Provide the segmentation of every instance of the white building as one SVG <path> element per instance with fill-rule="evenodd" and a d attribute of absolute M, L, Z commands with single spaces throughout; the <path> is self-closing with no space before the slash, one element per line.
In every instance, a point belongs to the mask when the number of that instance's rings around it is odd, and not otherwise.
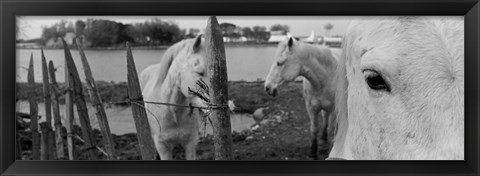
<path fill-rule="evenodd" d="M 268 41 L 270 43 L 276 43 L 286 40 L 288 38 L 286 33 L 285 35 L 284 32 L 285 31 L 271 31 L 270 33 L 270 37 Z"/>
<path fill-rule="evenodd" d="M 248 41 L 246 37 L 242 36 L 238 38 L 227 37 L 223 37 L 223 41 L 226 42 L 246 42 Z"/>

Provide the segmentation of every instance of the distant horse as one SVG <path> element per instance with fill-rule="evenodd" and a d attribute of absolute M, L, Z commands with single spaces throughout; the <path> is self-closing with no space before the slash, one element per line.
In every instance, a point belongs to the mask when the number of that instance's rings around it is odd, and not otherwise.
<path fill-rule="evenodd" d="M 462 17 L 364 17 L 353 20 L 349 26 L 344 40 L 342 56 L 339 61 L 336 79 L 336 109 L 338 124 L 338 129 L 334 144 L 329 157 L 333 159 L 353 159 L 368 160 L 372 159 L 401 160 L 430 160 L 434 159 L 459 160 L 464 160 L 464 22 Z"/>
<path fill-rule="evenodd" d="M 177 43 L 167 49 L 159 64 L 153 65 L 147 68 L 142 72 L 140 77 L 145 101 L 163 102 L 175 104 L 188 105 L 205 106 L 205 103 L 199 98 L 189 94 L 188 87 L 194 88 L 197 80 L 201 79 L 209 83 L 209 78 L 207 74 L 206 60 L 204 56 L 204 41 L 200 35 L 195 39 L 187 39 Z M 199 123 L 199 117 L 202 112 L 197 109 L 151 104 L 146 103 L 145 106 L 154 142 L 157 150 L 162 160 L 171 160 L 173 147 L 179 144 L 185 148 L 187 160 L 196 160 L 196 147 L 198 143 Z"/>
<path fill-rule="evenodd" d="M 337 65 L 337 61 L 330 49 L 324 46 L 316 46 L 309 44 L 296 41 L 293 37 L 289 37 L 286 41 L 280 42 L 276 51 L 274 62 L 265 81 L 265 91 L 270 95 L 275 96 L 277 92 L 277 87 L 285 83 L 292 81 L 299 76 L 303 76 L 303 95 L 310 120 L 311 144 L 311 154 L 314 159 L 317 159 L 317 136 L 321 133 L 322 144 L 329 150 L 333 136 L 334 127 L 329 125 L 333 118 L 332 114 L 334 107 L 334 99 L 333 76 Z"/>

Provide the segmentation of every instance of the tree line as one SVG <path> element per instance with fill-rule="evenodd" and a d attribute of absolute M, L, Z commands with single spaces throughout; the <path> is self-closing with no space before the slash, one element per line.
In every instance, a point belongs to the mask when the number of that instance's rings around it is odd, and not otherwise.
<path fill-rule="evenodd" d="M 235 24 L 229 23 L 221 23 L 220 26 L 222 33 L 223 37 L 237 38 L 244 37 L 248 40 L 246 41 L 265 42 L 270 38 L 270 31 L 277 31 L 281 31 L 283 35 L 290 31 L 290 29 L 288 25 L 275 24 L 270 27 L 270 30 L 269 32 L 265 26 L 262 26 L 244 27 L 236 26 Z"/>
<path fill-rule="evenodd" d="M 189 29 L 181 29 L 177 24 L 156 18 L 144 22 L 132 24 L 125 24 L 111 20 L 99 19 L 78 20 L 74 22 L 61 21 L 50 26 L 44 26 L 42 30 L 42 35 L 39 41 L 43 45 L 48 45 L 49 42 L 58 42 L 58 38 L 65 38 L 68 34 L 82 39 L 86 47 L 105 47 L 122 45 L 126 42 L 136 45 L 149 46 L 170 45 L 186 38 L 192 38 L 200 33 L 200 29 L 191 28 Z M 249 41 L 262 42 L 269 41 L 270 33 L 265 26 L 240 27 L 230 23 L 222 23 L 220 26 L 223 36 L 226 37 L 237 38 L 244 37 Z M 285 33 L 289 31 L 289 27 L 286 25 L 277 24 L 270 27 L 270 31 L 282 31 Z"/>
<path fill-rule="evenodd" d="M 125 24 L 109 20 L 99 19 L 88 19 L 84 21 L 78 19 L 74 24 L 73 22 L 61 21 L 51 26 L 43 27 L 40 41 L 44 45 L 53 40 L 55 43 L 59 38 L 63 38 L 69 34 L 73 34 L 88 43 L 88 47 L 102 47 L 113 46 L 129 42 L 133 44 L 144 45 L 170 45 L 181 40 L 187 36 L 186 31 L 179 28 L 178 25 L 172 22 L 163 21 L 156 18 L 142 23 L 130 24 Z"/>

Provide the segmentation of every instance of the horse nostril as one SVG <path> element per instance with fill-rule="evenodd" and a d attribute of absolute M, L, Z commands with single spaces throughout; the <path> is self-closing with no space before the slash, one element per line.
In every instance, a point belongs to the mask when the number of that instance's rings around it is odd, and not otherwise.
<path fill-rule="evenodd" d="M 266 86 L 265 89 L 265 90 L 268 94 L 270 90 L 270 87 Z"/>

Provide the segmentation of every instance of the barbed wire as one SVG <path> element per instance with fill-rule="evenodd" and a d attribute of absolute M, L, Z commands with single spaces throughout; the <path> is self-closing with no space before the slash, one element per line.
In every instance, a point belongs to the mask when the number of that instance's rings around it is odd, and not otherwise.
<path fill-rule="evenodd" d="M 207 84 L 201 79 L 200 79 L 196 82 L 197 88 L 195 91 L 188 87 L 188 93 L 192 95 L 197 97 L 204 101 L 207 106 L 208 107 L 202 106 L 196 106 L 191 104 L 191 103 L 187 105 L 183 104 L 178 104 L 162 102 L 149 101 L 145 101 L 142 96 L 135 98 L 130 98 L 125 101 L 115 102 L 112 103 L 115 104 L 125 104 L 140 103 L 144 103 L 160 105 L 171 106 L 177 107 L 195 109 L 193 108 L 200 109 L 208 110 L 217 109 L 227 109 L 230 107 L 226 104 L 216 104 L 210 103 L 209 96 L 209 88 Z"/>
<path fill-rule="evenodd" d="M 184 108 L 197 109 L 202 109 L 206 110 L 215 109 L 223 109 L 228 108 L 228 105 L 221 105 L 209 103 L 207 101 L 207 107 L 203 106 L 196 106 L 191 103 L 187 105 L 181 104 L 177 104 L 161 102 L 148 101 L 144 101 L 143 98 L 138 98 L 136 99 L 130 99 L 126 101 L 122 102 L 115 102 L 118 103 L 142 103 L 160 105 L 171 106 Z"/>

